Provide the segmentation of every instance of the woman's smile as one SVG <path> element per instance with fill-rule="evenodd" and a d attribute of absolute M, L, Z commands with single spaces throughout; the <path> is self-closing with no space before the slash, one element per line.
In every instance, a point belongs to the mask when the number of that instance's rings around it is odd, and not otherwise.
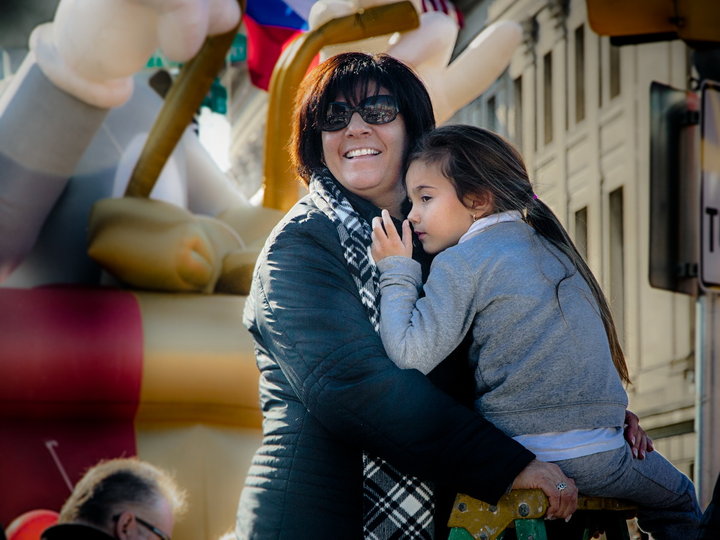
<path fill-rule="evenodd" d="M 375 156 L 381 153 L 379 150 L 371 148 L 360 148 L 356 149 L 353 149 L 346 152 L 343 156 L 349 159 L 353 159 L 358 157 L 371 156 Z"/>

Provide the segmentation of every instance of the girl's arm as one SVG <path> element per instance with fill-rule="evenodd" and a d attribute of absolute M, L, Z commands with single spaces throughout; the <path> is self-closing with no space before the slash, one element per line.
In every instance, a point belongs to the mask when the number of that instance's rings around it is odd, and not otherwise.
<path fill-rule="evenodd" d="M 412 259 L 412 234 L 407 219 L 402 223 L 402 238 L 397 232 L 388 211 L 382 210 L 382 218 L 373 218 L 372 246 L 371 253 L 380 271 L 381 305 L 380 332 L 387 354 L 395 364 L 404 369 L 416 369 L 425 374 L 429 373 L 460 344 L 472 324 L 475 312 L 473 286 L 468 286 L 473 276 L 465 264 L 449 266 L 438 262 L 442 254 L 435 261 L 425 287 L 425 298 L 418 300 L 422 287 L 421 266 Z"/>
<path fill-rule="evenodd" d="M 380 279 L 381 297 L 381 309 L 380 332 L 388 356 L 401 368 L 415 368 L 426 375 L 457 347 L 470 329 L 476 313 L 472 272 L 463 261 L 455 258 L 450 263 L 446 254 L 440 254 L 432 264 L 431 271 L 424 288 L 425 296 L 419 299 L 419 292 L 422 286 L 420 265 L 411 259 L 396 256 L 383 259 L 377 264 L 382 274 Z"/>

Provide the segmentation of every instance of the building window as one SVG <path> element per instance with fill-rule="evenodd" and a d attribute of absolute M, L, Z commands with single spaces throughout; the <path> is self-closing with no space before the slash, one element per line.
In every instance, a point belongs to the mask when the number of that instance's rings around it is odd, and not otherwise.
<path fill-rule="evenodd" d="M 619 95 L 621 90 L 621 65 L 620 48 L 615 46 L 610 45 L 609 50 L 609 81 L 610 85 L 609 92 L 610 99 L 612 99 Z"/>
<path fill-rule="evenodd" d="M 625 344 L 625 285 L 624 262 L 624 213 L 623 188 L 621 187 L 609 193 L 609 251 L 610 303 L 620 343 Z"/>
<path fill-rule="evenodd" d="M 497 111 L 496 102 L 496 96 L 492 96 L 487 99 L 486 104 L 486 126 L 490 131 L 497 132 L 497 118 L 496 109 Z"/>
<path fill-rule="evenodd" d="M 575 121 L 579 124 L 585 117 L 585 48 L 584 25 L 580 25 L 575 31 Z"/>
<path fill-rule="evenodd" d="M 513 121 L 514 133 L 514 140 L 518 149 L 522 152 L 523 148 L 523 99 L 522 94 L 523 88 L 521 75 L 513 81 L 514 123 Z"/>
<path fill-rule="evenodd" d="M 552 63 L 552 52 L 547 52 L 543 58 L 543 89 L 544 137 L 544 144 L 549 144 L 553 139 L 553 96 Z"/>
<path fill-rule="evenodd" d="M 603 56 L 602 52 L 604 47 L 605 40 L 599 38 L 597 44 L 598 42 L 597 52 L 598 50 L 598 67 L 597 71 L 598 75 L 598 107 L 601 108 L 603 104 L 603 62 L 602 60 Z"/>
<path fill-rule="evenodd" d="M 574 221 L 574 242 L 577 250 L 586 262 L 588 258 L 588 235 L 587 212 L 587 207 L 583 207 L 575 212 Z"/>

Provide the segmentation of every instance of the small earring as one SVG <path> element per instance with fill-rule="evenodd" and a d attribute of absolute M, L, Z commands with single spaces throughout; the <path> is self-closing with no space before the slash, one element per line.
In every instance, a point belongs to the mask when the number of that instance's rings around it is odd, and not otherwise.
<path fill-rule="evenodd" d="M 478 217 L 477 219 L 475 212 L 474 214 L 473 212 L 472 217 L 473 222 L 477 221 Z"/>

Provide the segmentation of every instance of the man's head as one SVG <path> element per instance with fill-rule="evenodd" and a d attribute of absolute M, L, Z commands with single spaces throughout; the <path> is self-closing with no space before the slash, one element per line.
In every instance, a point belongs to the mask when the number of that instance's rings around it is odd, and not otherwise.
<path fill-rule="evenodd" d="M 134 459 L 115 459 L 100 463 L 88 470 L 62 508 L 58 523 L 76 523 L 89 525 L 101 529 L 115 538 L 123 540 L 169 540 L 176 518 L 185 509 L 185 494 L 168 474 L 149 463 Z"/>

